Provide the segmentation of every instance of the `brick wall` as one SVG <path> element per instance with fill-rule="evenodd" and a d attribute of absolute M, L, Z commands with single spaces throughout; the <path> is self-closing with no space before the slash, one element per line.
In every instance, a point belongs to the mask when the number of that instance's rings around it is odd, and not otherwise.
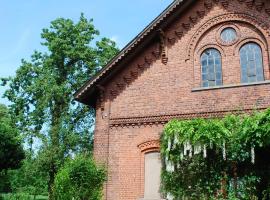
<path fill-rule="evenodd" d="M 143 169 L 143 151 L 137 146 L 148 141 L 158 140 L 164 125 L 170 118 L 218 117 L 230 112 L 247 111 L 266 108 L 270 106 L 269 63 L 269 32 L 270 18 L 266 11 L 270 8 L 270 2 L 257 0 L 253 1 L 245 0 L 220 1 L 198 0 L 195 4 L 179 17 L 164 31 L 166 36 L 166 45 L 165 52 L 169 62 L 165 65 L 155 53 L 159 47 L 159 43 L 154 43 L 148 47 L 122 70 L 105 88 L 105 104 L 104 108 L 98 104 L 97 108 L 94 150 L 96 160 L 108 166 L 108 181 L 104 189 L 105 199 L 110 200 L 136 200 L 143 197 L 143 182 L 144 178 Z M 256 42 L 262 47 L 264 66 L 265 82 L 258 84 L 240 85 L 240 67 L 239 48 L 245 43 L 250 41 Z M 213 47 L 219 50 L 222 55 L 223 87 L 212 89 L 201 88 L 201 77 L 200 56 L 203 50 Z M 233 26 L 238 32 L 239 39 L 233 45 L 222 45 L 218 38 L 221 29 L 228 26 Z M 158 150 L 150 145 L 148 150 Z"/>

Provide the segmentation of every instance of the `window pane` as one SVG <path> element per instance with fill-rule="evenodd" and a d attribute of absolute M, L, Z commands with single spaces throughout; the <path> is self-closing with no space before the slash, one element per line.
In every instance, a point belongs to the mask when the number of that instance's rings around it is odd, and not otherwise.
<path fill-rule="evenodd" d="M 254 61 L 254 56 L 253 58 L 254 54 L 254 51 L 253 53 L 252 49 L 249 49 L 248 53 L 247 57 L 248 55 L 248 62 L 253 61 Z"/>
<path fill-rule="evenodd" d="M 215 65 L 221 65 L 221 60 L 217 57 L 215 57 Z"/>
<path fill-rule="evenodd" d="M 208 87 L 209 86 L 208 81 L 204 81 L 206 82 L 203 82 L 203 87 Z"/>
<path fill-rule="evenodd" d="M 202 59 L 202 64 L 203 66 L 207 66 L 207 59 Z"/>
<path fill-rule="evenodd" d="M 208 62 L 208 66 L 212 68 L 213 66 L 214 68 L 214 61 L 212 56 L 209 56 Z"/>
<path fill-rule="evenodd" d="M 222 76 L 222 69 L 221 64 L 215 65 L 216 66 L 215 69 L 216 74 L 217 72 L 221 73 Z"/>
<path fill-rule="evenodd" d="M 263 74 L 262 76 L 261 74 L 257 76 L 257 81 L 264 81 L 264 79 Z"/>
<path fill-rule="evenodd" d="M 217 86 L 221 86 L 222 84 L 222 80 L 217 80 L 216 83 Z"/>
<path fill-rule="evenodd" d="M 202 79 L 203 81 L 207 81 L 207 74 L 202 74 Z"/>
<path fill-rule="evenodd" d="M 236 30 L 232 28 L 225 28 L 221 33 L 221 38 L 224 42 L 229 43 L 234 42 L 232 41 L 236 40 L 237 36 Z"/>
<path fill-rule="evenodd" d="M 209 86 L 211 87 L 212 86 L 216 86 L 216 82 L 214 81 L 209 81 Z"/>
<path fill-rule="evenodd" d="M 255 62 L 256 66 L 262 66 L 262 59 L 258 59 L 260 58 L 260 54 L 257 54 L 256 52 L 255 57 Z"/>
<path fill-rule="evenodd" d="M 215 71 L 215 67 L 214 63 L 211 63 L 211 65 L 208 65 L 208 73 L 214 73 Z"/>
<path fill-rule="evenodd" d="M 202 68 L 202 73 L 207 73 L 207 65 L 203 65 Z"/>
<path fill-rule="evenodd" d="M 222 74 L 218 72 L 217 74 L 216 72 L 216 79 L 221 80 L 222 80 Z"/>
<path fill-rule="evenodd" d="M 247 74 L 242 74 L 241 78 L 241 82 L 244 83 L 248 83 L 248 78 Z"/>
<path fill-rule="evenodd" d="M 244 83 L 255 82 L 264 80 L 263 69 L 263 64 L 262 53 L 261 49 L 259 45 L 255 43 L 247 43 L 249 44 L 245 44 L 240 50 L 241 71 L 241 82 Z"/>
<path fill-rule="evenodd" d="M 214 73 L 209 73 L 209 75 L 208 80 L 211 81 L 215 81 L 216 79 L 216 77 Z"/>
<path fill-rule="evenodd" d="M 254 77 L 249 77 L 248 79 L 250 83 L 255 82 L 256 82 L 256 76 L 252 76 Z"/>
<path fill-rule="evenodd" d="M 208 49 L 204 51 L 201 57 L 202 77 L 202 86 L 205 87 L 209 87 L 218 85 L 222 85 L 222 74 L 221 59 L 221 55 L 219 51 L 215 49 Z"/>
<path fill-rule="evenodd" d="M 250 63 L 249 67 L 248 65 L 248 77 L 251 77 L 256 76 L 256 73 L 255 69 L 256 69 L 254 64 L 253 63 Z"/>

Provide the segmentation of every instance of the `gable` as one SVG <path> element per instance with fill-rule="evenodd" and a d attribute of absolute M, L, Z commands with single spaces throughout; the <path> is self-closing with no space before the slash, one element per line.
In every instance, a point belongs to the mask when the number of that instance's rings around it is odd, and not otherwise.
<path fill-rule="evenodd" d="M 121 65 L 113 64 L 115 71 L 108 75 L 99 75 L 97 80 L 91 81 L 82 90 L 77 93 L 77 99 L 87 104 L 94 105 L 97 97 L 113 99 L 122 99 L 123 103 L 127 97 L 133 102 L 140 102 L 138 99 L 132 99 L 133 94 L 128 94 L 128 91 L 137 91 L 141 89 L 142 93 L 134 94 L 136 96 L 143 94 L 148 96 L 147 102 L 158 102 L 153 99 L 170 97 L 169 88 L 177 87 L 175 91 L 182 90 L 178 92 L 183 93 L 182 89 L 186 84 L 191 92 L 195 88 L 199 87 L 199 77 L 191 76 L 200 66 L 195 64 L 194 52 L 198 51 L 198 45 L 204 46 L 198 42 L 202 41 L 207 31 L 222 24 L 233 22 L 244 25 L 256 25 L 252 27 L 256 29 L 263 35 L 262 42 L 267 48 L 269 40 L 265 36 L 269 35 L 269 22 L 263 18 L 269 18 L 269 2 L 260 1 L 258 0 L 253 3 L 249 1 L 237 0 L 233 1 L 219 0 L 221 1 L 200 0 L 195 3 L 189 2 L 189 8 L 173 16 L 173 23 L 163 29 L 156 28 L 155 35 L 145 46 L 141 46 L 138 51 L 131 52 L 129 58 Z M 158 98 L 150 95 L 152 90 L 157 90 L 160 94 Z M 140 89 L 141 80 L 153 88 L 148 88 L 144 87 Z M 182 101 L 182 99 L 173 98 L 170 102 L 178 101 Z M 160 111 L 154 112 L 152 108 L 152 115 L 160 114 Z M 173 5 L 178 6 L 179 1 L 175 1 Z M 159 107 L 165 103 L 165 101 L 160 101 Z M 134 116 L 138 116 L 144 113 L 134 113 Z M 173 110 L 167 114 L 173 114 L 174 108 L 170 108 Z M 175 69 L 178 73 L 170 74 Z M 148 106 L 145 102 L 141 102 L 142 105 Z M 158 89 L 164 87 L 166 91 Z M 154 73 L 159 71 L 159 76 Z M 250 15 L 251 12 L 257 15 Z M 169 80 L 167 87 L 166 84 L 167 80 Z M 124 115 L 117 117 L 124 118 Z M 173 67 L 177 65 L 177 70 Z M 182 74 L 178 74 L 180 69 Z M 192 95 L 197 99 L 196 95 Z"/>

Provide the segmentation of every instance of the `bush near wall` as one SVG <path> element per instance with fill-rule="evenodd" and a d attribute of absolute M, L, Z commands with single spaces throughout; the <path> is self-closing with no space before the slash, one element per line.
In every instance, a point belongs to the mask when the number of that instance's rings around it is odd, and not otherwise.
<path fill-rule="evenodd" d="M 106 174 L 103 168 L 97 167 L 93 159 L 89 156 L 80 155 L 76 157 L 76 158 L 66 162 L 65 164 L 56 175 L 54 186 L 54 196 L 55 200 L 100 200 L 102 196 L 102 186 L 106 179 Z"/>
<path fill-rule="evenodd" d="M 229 115 L 222 119 L 198 119 L 182 121 L 176 120 L 170 121 L 165 127 L 164 133 L 161 139 L 161 152 L 164 164 L 162 172 L 162 191 L 166 194 L 168 199 L 228 199 L 233 200 L 242 199 L 246 200 L 255 199 L 269 199 L 270 177 L 270 109 L 263 112 L 257 112 L 250 115 Z"/>

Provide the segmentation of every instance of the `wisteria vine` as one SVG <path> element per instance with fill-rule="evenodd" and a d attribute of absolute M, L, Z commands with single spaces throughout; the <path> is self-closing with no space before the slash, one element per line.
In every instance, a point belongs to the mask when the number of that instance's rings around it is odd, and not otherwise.
<path fill-rule="evenodd" d="M 172 120 L 166 125 L 162 136 L 161 153 L 163 158 L 164 164 L 162 175 L 162 190 L 167 195 L 167 199 L 181 199 L 184 197 L 187 199 L 251 199 L 251 197 L 257 198 L 269 195 L 267 192 L 270 181 L 264 180 L 270 177 L 270 162 L 261 155 L 270 152 L 270 109 L 263 112 L 255 112 L 250 115 L 243 114 L 235 115 L 229 115 L 221 119 L 204 119 L 182 120 Z"/>

